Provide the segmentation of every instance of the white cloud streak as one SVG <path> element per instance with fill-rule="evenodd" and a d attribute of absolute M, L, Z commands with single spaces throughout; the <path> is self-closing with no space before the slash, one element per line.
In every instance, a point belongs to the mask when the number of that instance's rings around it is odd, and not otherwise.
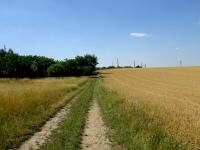
<path fill-rule="evenodd" d="M 130 33 L 130 37 L 131 36 L 135 38 L 141 38 L 148 37 L 148 34 L 147 33 L 139 32 L 134 32 Z"/>

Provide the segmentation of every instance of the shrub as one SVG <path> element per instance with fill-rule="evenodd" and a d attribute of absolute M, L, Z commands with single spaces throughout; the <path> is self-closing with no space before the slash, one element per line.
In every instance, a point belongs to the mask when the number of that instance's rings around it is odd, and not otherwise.
<path fill-rule="evenodd" d="M 93 71 L 93 67 L 91 66 L 84 66 L 83 69 L 82 75 L 91 75 Z"/>
<path fill-rule="evenodd" d="M 54 64 L 49 67 L 48 66 L 47 72 L 49 77 L 55 77 L 64 76 L 64 70 L 65 70 L 64 66 L 60 63 L 55 63 L 57 64 Z"/>

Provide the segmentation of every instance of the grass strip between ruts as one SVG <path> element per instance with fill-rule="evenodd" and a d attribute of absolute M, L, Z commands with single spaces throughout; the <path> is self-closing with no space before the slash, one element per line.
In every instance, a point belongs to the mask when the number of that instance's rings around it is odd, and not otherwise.
<path fill-rule="evenodd" d="M 91 83 L 87 90 L 83 93 L 72 103 L 69 114 L 67 116 L 61 123 L 59 127 L 55 132 L 48 143 L 43 146 L 42 149 L 55 150 L 61 150 L 65 149 L 69 150 L 80 149 L 80 144 L 81 138 L 84 128 L 87 115 L 92 99 L 94 87 L 95 85 L 96 79 L 92 79 Z"/>

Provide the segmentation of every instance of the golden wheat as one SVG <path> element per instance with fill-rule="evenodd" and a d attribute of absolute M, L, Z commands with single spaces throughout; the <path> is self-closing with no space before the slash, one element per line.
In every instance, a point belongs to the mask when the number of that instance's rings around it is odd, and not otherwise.
<path fill-rule="evenodd" d="M 13 79 L 1 79 L 0 82 L 0 105 L 1 111 L 3 108 L 6 113 L 7 111 L 7 115 L 6 117 L 12 116 L 12 113 L 20 113 L 23 109 L 27 109 L 26 106 L 28 103 L 32 103 L 34 101 L 41 101 L 41 103 L 46 102 L 49 104 L 53 104 L 58 102 L 59 100 L 57 99 L 60 95 L 63 89 L 66 92 L 71 90 L 77 86 L 87 78 L 67 78 L 61 79 L 51 78 L 47 78 L 45 79 L 38 79 L 34 80 L 28 79 L 17 80 Z"/>
<path fill-rule="evenodd" d="M 85 83 L 88 79 L 88 77 L 78 77 L 80 78 L 72 77 L 67 78 L 54 78 L 36 79 L 30 80 L 32 79 L 1 79 L 0 82 L 0 149 L 7 147 L 12 147 L 19 144 L 27 135 L 32 133 L 40 127 L 43 122 L 56 112 L 56 110 L 65 104 L 73 94 L 75 89 L 77 89 L 80 85 Z"/>
<path fill-rule="evenodd" d="M 153 123 L 155 123 L 158 127 L 163 128 L 171 135 L 178 140 L 183 140 L 192 144 L 200 146 L 200 80 L 200 67 L 183 67 L 181 68 L 163 68 L 141 69 L 121 69 L 105 70 L 101 71 L 103 78 L 104 84 L 108 87 L 118 92 L 122 96 L 126 99 L 128 110 L 129 103 L 137 105 L 145 112 L 150 115 L 153 119 Z"/>

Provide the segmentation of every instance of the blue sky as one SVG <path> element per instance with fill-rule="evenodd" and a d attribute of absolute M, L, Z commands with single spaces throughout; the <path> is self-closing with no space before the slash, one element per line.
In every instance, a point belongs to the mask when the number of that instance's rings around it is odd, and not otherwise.
<path fill-rule="evenodd" d="M 31 54 L 42 55 L 57 59 L 72 58 L 77 55 L 83 55 L 87 53 L 98 55 L 100 66 L 112 65 L 112 61 L 115 65 L 118 57 L 121 65 L 133 65 L 134 59 L 138 65 L 142 62 L 147 64 L 147 66 L 177 66 L 181 58 L 184 66 L 200 65 L 200 0 L 108 0 L 0 0 L 0 45 L 2 48 L 4 44 L 9 48 L 20 54 Z"/>

